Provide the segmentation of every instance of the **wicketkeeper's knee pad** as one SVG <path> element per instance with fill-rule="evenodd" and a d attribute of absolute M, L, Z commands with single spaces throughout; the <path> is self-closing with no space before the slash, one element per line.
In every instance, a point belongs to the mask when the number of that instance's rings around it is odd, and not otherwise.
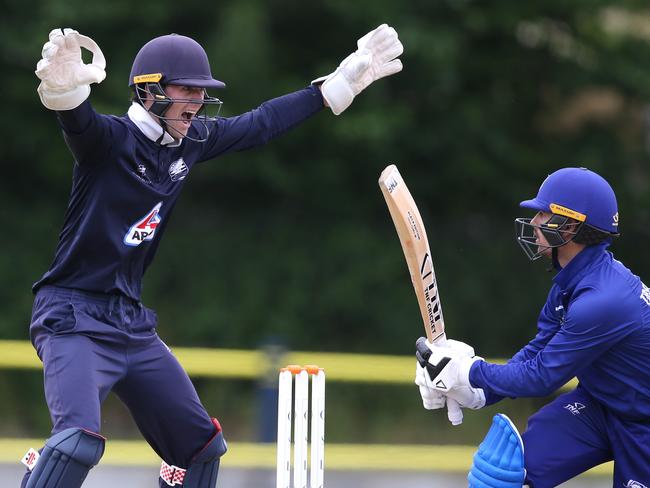
<path fill-rule="evenodd" d="M 221 427 L 218 421 L 213 418 L 212 421 L 217 431 L 210 440 L 193 458 L 187 469 L 184 469 L 169 465 L 163 461 L 161 468 L 159 483 L 160 487 L 179 485 L 185 488 L 214 488 L 216 484 L 220 460 L 227 450 L 227 445 L 223 435 Z"/>
<path fill-rule="evenodd" d="M 78 428 L 69 428 L 52 436 L 47 440 L 38 460 L 27 481 L 26 488 L 80 488 L 90 469 L 98 463 L 104 452 L 105 438 L 98 434 Z"/>
<path fill-rule="evenodd" d="M 517 430 L 508 417 L 502 414 L 498 414 L 493 418 L 493 422 L 485 438 L 474 455 L 473 462 L 468 478 L 470 488 L 521 488 L 525 479 L 525 475 L 523 442 Z"/>

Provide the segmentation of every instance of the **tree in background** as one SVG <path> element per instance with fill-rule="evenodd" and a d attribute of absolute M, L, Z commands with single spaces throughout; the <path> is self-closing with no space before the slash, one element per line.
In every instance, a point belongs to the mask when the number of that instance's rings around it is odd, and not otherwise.
<path fill-rule="evenodd" d="M 650 79 L 650 11 L 643 2 L 594 0 L 530 2 L 501 0 L 485 3 L 463 0 L 398 2 L 378 1 L 304 3 L 292 0 L 203 2 L 188 0 L 181 9 L 169 0 L 94 3 L 77 0 L 52 0 L 32 6 L 12 0 L 5 8 L 0 31 L 0 61 L 8 95 L 4 101 L 0 224 L 2 228 L 0 270 L 5 286 L 0 288 L 0 338 L 27 339 L 31 284 L 47 269 L 66 201 L 71 162 L 61 138 L 52 128 L 56 119 L 39 104 L 33 72 L 44 36 L 55 26 L 69 26 L 92 36 L 103 47 L 108 63 L 108 78 L 93 91 L 93 102 L 102 113 L 122 110 L 129 96 L 127 81 L 130 64 L 139 46 L 152 37 L 171 32 L 191 35 L 206 47 L 216 76 L 228 82 L 222 114 L 233 115 L 272 97 L 300 87 L 328 69 L 347 49 L 346 41 L 385 21 L 396 27 L 405 46 L 403 73 L 368 90 L 335 124 L 327 113 L 261 151 L 230 156 L 219 164 L 207 165 L 180 202 L 158 260 L 145 278 L 144 300 L 158 307 L 161 329 L 172 344 L 250 348 L 266 337 L 282 337 L 289 348 L 410 354 L 419 320 L 400 249 L 375 181 L 388 162 L 396 163 L 409 184 L 426 222 L 451 335 L 472 342 L 482 355 L 508 355 L 534 333 L 534 321 L 550 276 L 516 273 L 522 259 L 513 238 L 513 219 L 519 212 L 515 203 L 537 191 L 530 183 L 564 165 L 585 165 L 605 176 L 617 190 L 624 240 L 614 245 L 618 255 L 643 276 L 650 277 L 650 259 L 640 244 L 647 240 L 650 203 L 647 126 Z M 27 387 L 0 373 L 0 380 L 8 391 L 42 388 L 37 382 Z M 499 334 L 488 333 L 487 324 L 498 327 Z"/>

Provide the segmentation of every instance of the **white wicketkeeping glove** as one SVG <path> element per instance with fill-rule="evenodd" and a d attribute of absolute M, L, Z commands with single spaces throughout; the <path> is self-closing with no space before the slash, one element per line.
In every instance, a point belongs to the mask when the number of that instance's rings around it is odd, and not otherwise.
<path fill-rule="evenodd" d="M 38 62 L 35 74 L 41 81 L 37 91 L 44 106 L 49 109 L 59 111 L 75 109 L 90 95 L 90 84 L 102 82 L 106 75 L 105 70 L 106 64 L 105 59 L 98 45 L 90 38 L 82 35 L 73 29 L 53 29 L 49 35 L 49 41 L 44 44 L 42 51 L 42 59 Z M 81 52 L 82 47 L 92 52 L 93 56 L 90 64 L 83 64 Z"/>
<path fill-rule="evenodd" d="M 324 80 L 321 89 L 324 98 L 334 114 L 339 115 L 351 104 L 355 96 L 376 80 L 396 73 L 402 70 L 402 63 L 398 58 L 403 52 L 403 46 L 399 39 L 395 29 L 385 24 L 383 24 L 361 38 L 357 42 L 358 49 L 342 61 L 337 69 L 329 75 L 316 79 L 311 83 L 318 83 Z"/>
<path fill-rule="evenodd" d="M 482 389 L 472 387 L 469 380 L 469 372 L 473 363 L 483 359 L 475 355 L 472 347 L 459 341 L 448 340 L 446 346 L 431 344 L 424 338 L 420 338 L 417 343 L 418 363 L 422 370 L 426 386 L 430 389 L 443 393 L 447 397 L 455 400 L 464 408 L 476 409 L 481 408 L 485 405 L 485 396 Z"/>

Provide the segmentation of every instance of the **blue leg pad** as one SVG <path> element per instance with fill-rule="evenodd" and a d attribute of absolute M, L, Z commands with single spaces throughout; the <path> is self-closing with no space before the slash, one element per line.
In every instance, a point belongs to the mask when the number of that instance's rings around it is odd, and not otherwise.
<path fill-rule="evenodd" d="M 524 455 L 523 442 L 517 430 L 508 417 L 502 414 L 498 414 L 493 418 L 493 422 L 484 440 L 480 445 L 477 452 L 474 456 L 472 466 L 468 476 L 469 488 L 521 488 L 525 478 Z"/>
<path fill-rule="evenodd" d="M 26 484 L 26 488 L 80 488 L 90 469 L 98 463 L 104 452 L 105 439 L 98 434 L 78 428 L 70 428 L 56 434 L 47 440 L 40 457 Z"/>

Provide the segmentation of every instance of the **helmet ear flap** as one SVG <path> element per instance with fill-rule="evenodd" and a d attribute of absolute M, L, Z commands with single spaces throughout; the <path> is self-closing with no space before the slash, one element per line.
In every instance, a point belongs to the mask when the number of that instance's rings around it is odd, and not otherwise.
<path fill-rule="evenodd" d="M 618 237 L 618 234 L 613 234 L 609 233 L 585 224 L 580 227 L 574 239 L 575 243 L 584 244 L 588 246 L 598 244 L 610 238 L 614 237 Z"/>
<path fill-rule="evenodd" d="M 570 239 L 565 239 L 562 235 L 561 231 L 566 230 L 565 227 L 568 222 L 569 218 L 559 215 L 554 215 L 545 223 L 540 225 L 540 229 L 548 243 L 552 247 L 558 247 L 567 243 Z"/>
<path fill-rule="evenodd" d="M 166 94 L 161 84 L 159 83 L 145 82 L 147 83 L 140 83 L 135 85 L 135 89 L 138 102 L 143 106 L 146 99 L 144 98 L 143 94 L 148 96 L 154 101 L 148 111 L 156 116 L 161 117 L 165 114 L 173 102 Z"/>
<path fill-rule="evenodd" d="M 160 83 L 146 83 L 147 91 L 153 95 L 154 101 L 149 111 L 155 115 L 162 117 L 172 104 L 172 100 L 166 95 Z"/>

